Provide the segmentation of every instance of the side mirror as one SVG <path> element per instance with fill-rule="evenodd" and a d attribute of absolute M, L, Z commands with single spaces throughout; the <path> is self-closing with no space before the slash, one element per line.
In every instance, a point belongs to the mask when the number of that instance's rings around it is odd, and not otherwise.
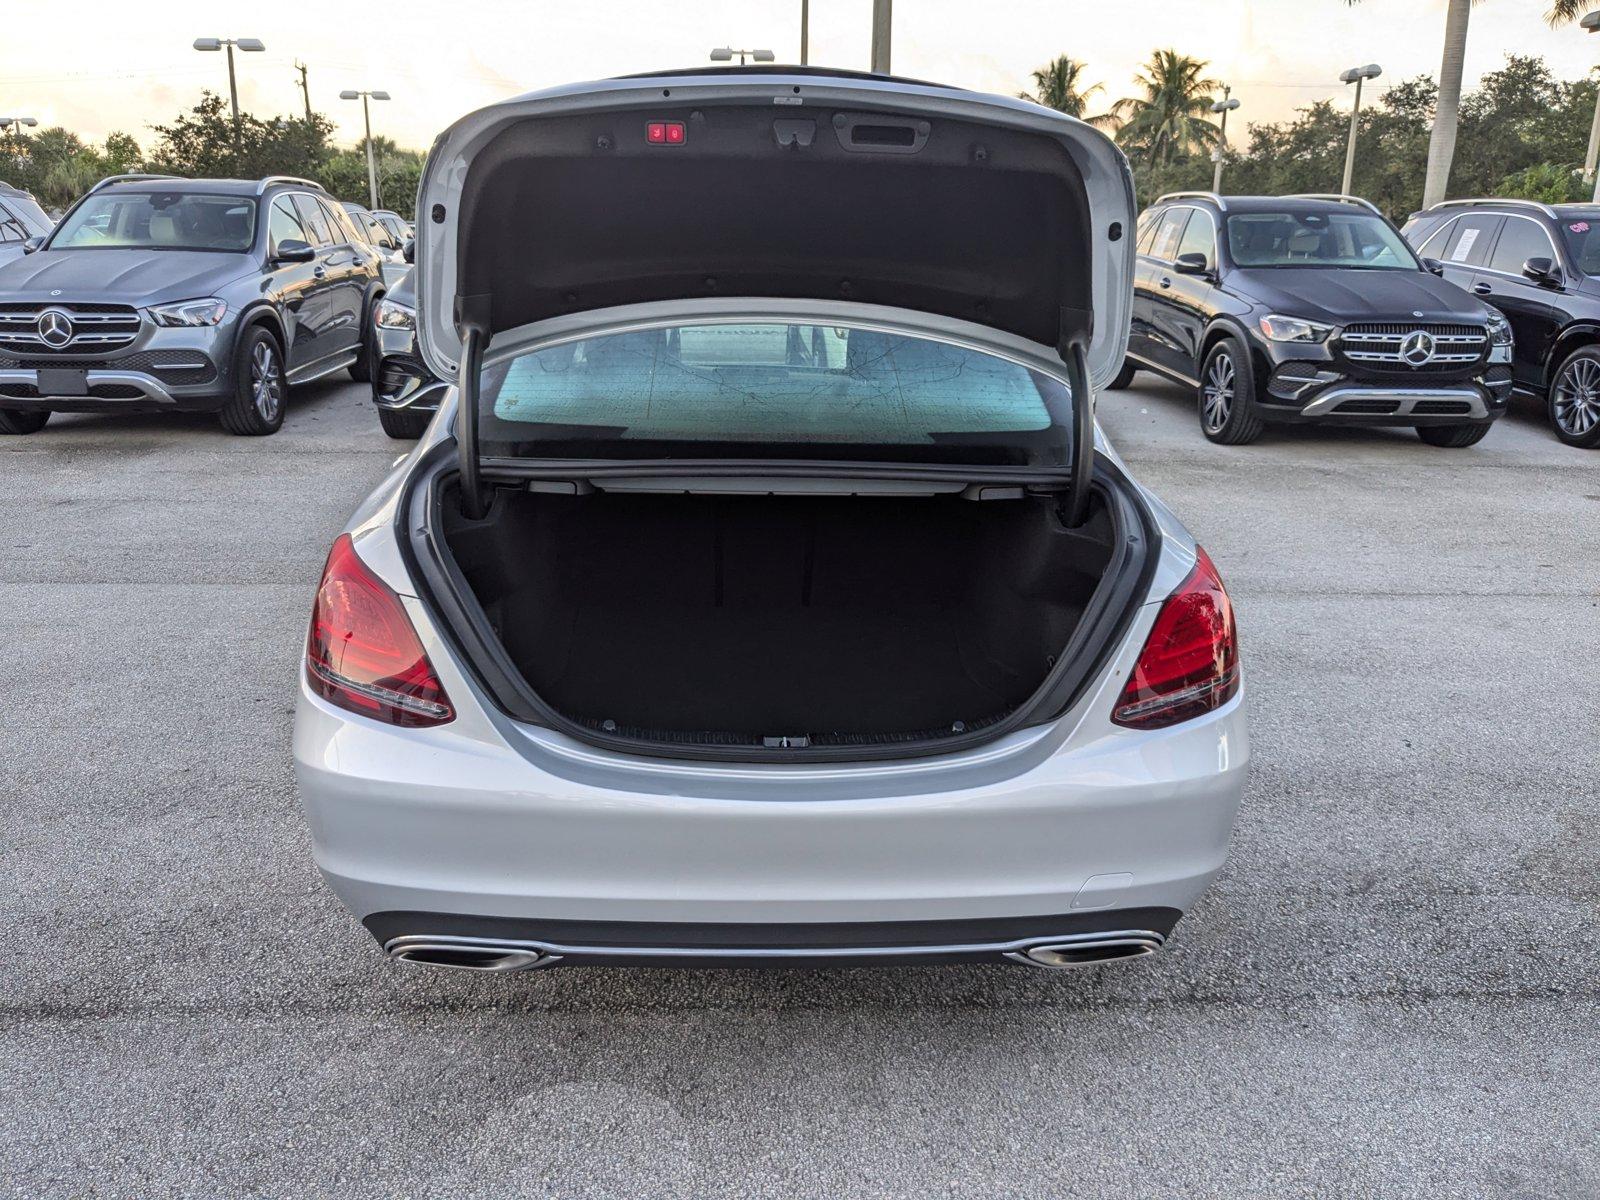
<path fill-rule="evenodd" d="M 278 244 L 273 257 L 276 263 L 303 263 L 313 261 L 316 257 L 316 250 L 306 242 L 296 239 L 287 239 Z"/>
<path fill-rule="evenodd" d="M 1437 276 L 1443 276 L 1445 268 L 1444 263 L 1437 258 L 1429 257 L 1425 257 L 1420 260 L 1425 270 Z"/>
<path fill-rule="evenodd" d="M 1522 274 L 1531 281 L 1544 286 L 1559 287 L 1562 283 L 1562 278 L 1553 261 L 1546 257 L 1529 257 L 1522 266 Z"/>
<path fill-rule="evenodd" d="M 40 249 L 46 239 L 42 236 L 34 236 L 24 240 L 22 244 L 22 249 L 24 254 L 30 254 Z"/>
<path fill-rule="evenodd" d="M 414 264 L 415 260 L 415 238 L 407 238 L 402 248 L 401 253 L 404 262 Z"/>
<path fill-rule="evenodd" d="M 1196 252 L 1189 252 L 1178 256 L 1174 262 L 1173 267 L 1175 273 L 1182 275 L 1200 276 L 1209 273 L 1209 266 L 1207 258 L 1204 254 Z"/>

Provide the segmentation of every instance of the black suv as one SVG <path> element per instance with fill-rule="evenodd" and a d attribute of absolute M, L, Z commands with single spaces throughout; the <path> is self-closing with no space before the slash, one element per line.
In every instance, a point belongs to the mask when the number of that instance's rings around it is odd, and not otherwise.
<path fill-rule="evenodd" d="M 423 363 L 417 343 L 415 283 L 414 271 L 409 270 L 374 309 L 377 364 L 372 386 L 382 428 L 390 438 L 413 439 L 421 437 L 438 408 L 446 387 Z"/>
<path fill-rule="evenodd" d="M 1200 421 L 1206 438 L 1229 445 L 1254 441 L 1266 423 L 1332 422 L 1342 424 L 1412 426 L 1428 444 L 1457 448 L 1477 443 L 1505 410 L 1511 387 L 1511 327 L 1497 312 L 1426 268 L 1394 227 L 1368 202 L 1351 197 L 1224 197 L 1211 193 L 1178 193 L 1161 197 L 1138 219 L 1138 252 L 1128 360 L 1112 387 L 1126 386 L 1137 369 L 1148 369 L 1197 389 Z"/>
<path fill-rule="evenodd" d="M 358 381 L 371 378 L 374 341 L 368 316 L 383 290 L 379 256 L 357 233 L 343 209 L 312 181 L 283 177 L 252 181 L 120 176 L 101 181 L 74 205 L 37 249 L 0 267 L 0 433 L 28 434 L 43 428 L 51 411 L 217 411 L 226 430 L 241 435 L 271 434 L 281 426 L 287 387 L 346 368 Z"/>
<path fill-rule="evenodd" d="M 1481 297 L 1509 318 L 1516 340 L 1514 367 L 1516 389 L 1543 400 L 1558 437 L 1568 444 L 1589 448 L 1600 446 L 1600 205 L 1566 204 L 1553 206 L 1531 201 L 1482 199 L 1445 202 L 1412 216 L 1403 230 L 1418 252 L 1439 263 L 1445 278 Z"/>

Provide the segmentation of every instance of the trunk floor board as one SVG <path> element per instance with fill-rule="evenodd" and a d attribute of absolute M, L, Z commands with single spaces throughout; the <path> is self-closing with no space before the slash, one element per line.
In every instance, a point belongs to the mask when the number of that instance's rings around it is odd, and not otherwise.
<path fill-rule="evenodd" d="M 917 731 L 944 728 L 959 720 L 973 723 L 1024 700 L 1031 687 L 989 660 L 975 659 L 959 633 L 963 621 L 972 619 L 956 605 L 918 605 L 891 613 L 851 608 L 750 609 L 632 604 L 612 606 L 584 605 L 575 615 L 559 673 L 540 672 L 538 664 L 525 664 L 531 683 L 547 700 L 569 715 L 675 732 L 723 731 L 758 736 Z"/>

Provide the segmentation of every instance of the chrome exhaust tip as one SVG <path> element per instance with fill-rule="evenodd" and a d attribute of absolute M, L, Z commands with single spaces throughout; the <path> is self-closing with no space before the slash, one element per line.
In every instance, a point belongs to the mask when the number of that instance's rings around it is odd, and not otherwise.
<path fill-rule="evenodd" d="M 1053 970 L 1092 966 L 1150 955 L 1160 948 L 1165 939 L 1150 930 L 1104 936 L 1093 935 L 1040 943 L 1005 953 L 1006 958 L 1028 966 Z"/>
<path fill-rule="evenodd" d="M 426 966 L 486 973 L 505 973 L 529 970 L 561 962 L 561 956 L 533 948 L 469 939 L 454 939 L 408 936 L 392 939 L 385 947 L 390 959 Z"/>

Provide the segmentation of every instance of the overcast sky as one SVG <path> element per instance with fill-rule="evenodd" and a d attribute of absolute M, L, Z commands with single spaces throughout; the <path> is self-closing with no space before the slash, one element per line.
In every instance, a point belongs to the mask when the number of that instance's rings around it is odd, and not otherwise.
<path fill-rule="evenodd" d="M 241 104 L 260 116 L 301 111 L 294 60 L 308 63 L 312 105 L 337 121 L 340 142 L 361 136 L 360 104 L 337 99 L 341 88 L 387 88 L 394 100 L 374 106 L 374 130 L 421 149 L 460 113 L 507 96 L 557 83 L 701 63 L 715 44 L 771 48 L 781 61 L 798 61 L 799 0 L 367 0 L 127 3 L 123 0 L 2 0 L 6 14 L 0 41 L 0 114 L 30 115 L 96 139 L 119 128 L 150 144 L 149 126 L 193 105 L 205 86 L 227 94 L 224 56 L 191 50 L 195 36 L 259 37 L 267 52 L 238 55 Z M 1136 66 L 1154 49 L 1170 47 L 1209 60 L 1213 76 L 1233 84 L 1243 120 L 1276 120 L 1315 100 L 1348 95 L 1336 76 L 1346 67 L 1376 60 L 1385 70 L 1378 86 L 1438 70 L 1446 0 L 1367 0 L 1351 9 L 1341 0 L 894 0 L 893 68 L 900 74 L 1008 94 L 1027 86 L 1030 70 L 1062 52 L 1083 60 L 1109 100 L 1129 93 Z M 1600 59 L 1600 38 L 1572 27 L 1552 32 L 1541 19 L 1548 0 L 1488 0 L 1473 9 L 1467 61 L 1468 83 L 1501 64 L 1507 51 L 1543 55 L 1562 76 L 1577 77 Z M 869 57 L 871 0 L 812 0 L 811 59 L 817 65 L 866 69 Z"/>

